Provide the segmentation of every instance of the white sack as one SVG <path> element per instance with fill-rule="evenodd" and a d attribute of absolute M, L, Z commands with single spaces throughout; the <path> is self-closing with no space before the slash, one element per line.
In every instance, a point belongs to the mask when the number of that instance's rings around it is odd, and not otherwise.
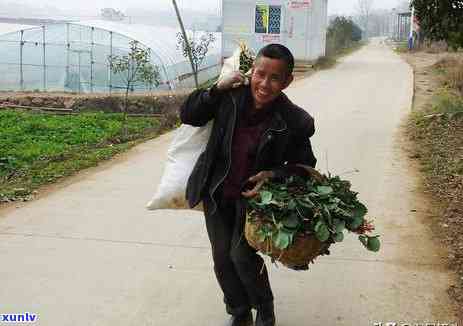
<path fill-rule="evenodd" d="M 176 134 L 168 150 L 168 157 L 163 175 L 157 190 L 150 202 L 146 206 L 147 210 L 168 209 L 189 209 L 188 203 L 185 197 L 187 182 L 199 156 L 206 148 L 212 130 L 213 122 L 211 120 L 208 124 L 202 127 L 193 127 L 189 125 L 182 125 L 176 130 Z M 219 79 L 224 75 L 234 71 L 239 70 L 240 60 L 241 48 L 237 48 L 232 57 L 225 60 Z M 202 209 L 202 205 L 198 205 L 198 209 Z"/>

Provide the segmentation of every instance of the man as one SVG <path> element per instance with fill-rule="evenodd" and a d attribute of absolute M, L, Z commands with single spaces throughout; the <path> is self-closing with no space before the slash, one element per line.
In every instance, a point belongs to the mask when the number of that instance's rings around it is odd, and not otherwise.
<path fill-rule="evenodd" d="M 256 326 L 275 326 L 275 319 L 273 297 L 263 259 L 248 244 L 243 234 L 246 214 L 245 199 L 256 195 L 263 184 L 269 179 L 285 177 L 285 165 L 298 163 L 315 166 L 316 160 L 312 152 L 310 138 L 314 133 L 314 120 L 308 113 L 295 105 L 281 92 L 293 82 L 294 57 L 287 48 L 278 44 L 270 44 L 259 51 L 255 61 L 249 86 L 241 73 L 235 72 L 219 80 L 211 89 L 194 91 L 182 106 L 180 116 L 183 123 L 195 126 L 204 126 L 209 120 L 214 120 L 212 131 L 206 150 L 200 156 L 188 181 L 187 198 L 191 207 L 203 201 L 207 232 L 211 243 L 215 274 L 223 292 L 227 312 L 232 315 L 228 325 L 233 326 L 247 326 L 253 324 L 251 308 L 257 309 Z"/>

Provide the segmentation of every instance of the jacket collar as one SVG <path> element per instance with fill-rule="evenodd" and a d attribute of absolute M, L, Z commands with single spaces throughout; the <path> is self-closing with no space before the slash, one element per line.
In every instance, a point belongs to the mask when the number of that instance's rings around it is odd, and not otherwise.
<path fill-rule="evenodd" d="M 287 130 L 287 125 L 283 118 L 282 119 L 281 113 L 277 110 L 276 110 L 271 121 L 268 129 L 271 130 L 279 132 L 282 132 Z"/>

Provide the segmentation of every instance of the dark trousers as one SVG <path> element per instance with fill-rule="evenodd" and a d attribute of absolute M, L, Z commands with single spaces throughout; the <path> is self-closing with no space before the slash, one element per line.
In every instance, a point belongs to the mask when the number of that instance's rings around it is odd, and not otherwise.
<path fill-rule="evenodd" d="M 229 200 L 219 199 L 217 209 L 213 214 L 209 214 L 210 200 L 204 200 L 204 208 L 207 232 L 211 243 L 215 275 L 224 294 L 224 300 L 227 312 L 232 315 L 239 315 L 251 309 L 273 304 L 273 294 L 269 283 L 268 274 L 263 260 L 247 242 L 244 234 L 245 218 L 245 208 L 241 200 Z"/>

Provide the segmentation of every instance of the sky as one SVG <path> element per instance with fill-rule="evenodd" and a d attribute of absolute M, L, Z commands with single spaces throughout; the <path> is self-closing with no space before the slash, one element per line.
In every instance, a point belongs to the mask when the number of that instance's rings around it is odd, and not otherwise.
<path fill-rule="evenodd" d="M 62 9 L 83 11 L 86 12 L 99 12 L 100 8 L 111 7 L 124 11 L 129 7 L 133 8 L 160 9 L 172 9 L 172 4 L 171 0 L 88 0 L 71 1 L 55 0 L 24 0 L 22 1 L 37 6 L 51 6 Z M 217 12 L 220 0 L 177 0 L 180 7 L 192 9 L 201 10 L 208 12 Z M 352 14 L 355 10 L 356 4 L 358 0 L 328 0 L 329 6 L 329 14 Z M 392 8 L 396 6 L 399 0 L 374 0 L 374 8 Z"/>
<path fill-rule="evenodd" d="M 329 14 L 337 14 L 348 15 L 354 13 L 355 11 L 357 0 L 328 0 L 329 6 L 328 11 L 329 9 Z M 397 6 L 401 1 L 399 0 L 373 0 L 373 8 L 380 9 L 391 9 Z"/>

